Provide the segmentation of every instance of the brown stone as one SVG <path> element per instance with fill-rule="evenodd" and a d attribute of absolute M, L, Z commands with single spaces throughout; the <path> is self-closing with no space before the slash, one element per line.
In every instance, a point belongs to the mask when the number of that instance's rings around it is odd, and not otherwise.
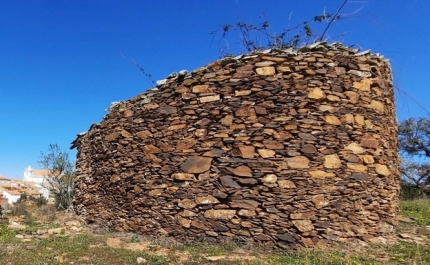
<path fill-rule="evenodd" d="M 246 107 L 242 107 L 237 110 L 235 114 L 239 117 L 243 117 L 256 116 L 255 110 L 252 108 Z"/>
<path fill-rule="evenodd" d="M 339 158 L 337 154 L 333 154 L 331 155 L 326 155 L 324 158 L 324 166 L 325 168 L 334 169 L 340 168 L 342 164 L 340 159 Z"/>
<path fill-rule="evenodd" d="M 160 196 L 163 192 L 163 190 L 161 189 L 154 189 L 156 190 L 151 190 L 148 194 L 151 196 Z"/>
<path fill-rule="evenodd" d="M 288 180 L 278 180 L 277 182 L 279 187 L 281 188 L 288 189 L 296 188 L 296 186 L 292 181 Z"/>
<path fill-rule="evenodd" d="M 326 98 L 326 94 L 319 88 L 315 88 L 311 90 L 310 90 L 308 94 L 307 95 L 308 98 L 315 100 L 324 100 Z"/>
<path fill-rule="evenodd" d="M 384 113 L 385 111 L 385 105 L 382 103 L 378 101 L 374 100 L 372 100 L 370 104 L 370 107 L 378 112 Z"/>
<path fill-rule="evenodd" d="M 329 203 L 325 198 L 323 195 L 317 195 L 312 197 L 312 201 L 314 204 L 315 208 L 319 209 L 324 207 L 328 205 L 329 205 Z"/>
<path fill-rule="evenodd" d="M 237 176 L 248 177 L 252 177 L 252 170 L 248 167 L 243 165 L 235 168 L 230 169 L 231 173 L 232 173 Z"/>
<path fill-rule="evenodd" d="M 240 91 L 235 91 L 235 96 L 247 96 L 251 94 L 253 92 L 250 90 L 242 90 Z"/>
<path fill-rule="evenodd" d="M 275 151 L 268 149 L 259 149 L 257 150 L 260 156 L 264 158 L 267 158 L 274 157 L 276 153 L 275 152 Z"/>
<path fill-rule="evenodd" d="M 340 120 L 335 116 L 329 115 L 325 117 L 325 121 L 329 124 L 336 125 L 341 125 L 341 124 Z"/>
<path fill-rule="evenodd" d="M 177 216 L 177 219 L 180 224 L 184 227 L 186 228 L 190 228 L 191 224 L 191 220 L 184 218 L 180 216 Z"/>
<path fill-rule="evenodd" d="M 174 173 L 173 175 L 172 173 L 172 178 L 177 180 L 181 180 L 183 181 L 187 180 L 191 181 L 195 180 L 195 176 L 194 174 L 184 173 Z"/>
<path fill-rule="evenodd" d="M 237 215 L 242 216 L 249 217 L 256 216 L 256 212 L 254 210 L 242 209 L 238 211 L 237 214 Z"/>
<path fill-rule="evenodd" d="M 266 140 L 264 141 L 263 142 L 264 146 L 268 149 L 278 150 L 279 149 L 284 149 L 284 145 L 281 143 L 277 141 L 271 140 Z"/>
<path fill-rule="evenodd" d="M 216 204 L 220 202 L 217 199 L 211 195 L 208 195 L 204 197 L 196 197 L 195 202 L 199 205 Z"/>
<path fill-rule="evenodd" d="M 178 204 L 179 207 L 187 209 L 191 209 L 197 206 L 197 205 L 194 200 L 188 199 L 185 199 L 181 200 Z"/>
<path fill-rule="evenodd" d="M 199 99 L 201 103 L 205 103 L 209 102 L 220 101 L 220 99 L 221 99 L 219 94 L 215 95 L 200 97 Z"/>
<path fill-rule="evenodd" d="M 192 92 L 195 93 L 207 93 L 212 92 L 209 89 L 209 85 L 196 85 L 192 87 Z"/>
<path fill-rule="evenodd" d="M 309 162 L 310 162 L 308 158 L 304 156 L 298 156 L 291 158 L 287 158 L 286 160 L 289 167 L 294 168 L 300 169 L 303 168 L 309 168 Z"/>
<path fill-rule="evenodd" d="M 347 167 L 352 170 L 357 172 L 366 173 L 367 171 L 367 167 L 365 165 L 352 163 L 347 163 Z"/>
<path fill-rule="evenodd" d="M 259 202 L 252 200 L 235 200 L 229 203 L 230 207 L 235 208 L 252 209 L 256 209 L 260 204 Z"/>
<path fill-rule="evenodd" d="M 258 75 L 262 75 L 267 76 L 274 75 L 276 72 L 274 67 L 270 66 L 266 67 L 256 68 L 256 72 Z"/>
<path fill-rule="evenodd" d="M 208 157 L 204 157 L 192 156 L 194 157 L 189 157 L 181 167 L 181 169 L 187 173 L 202 173 L 208 170 L 209 170 L 212 160 L 213 159 Z"/>
<path fill-rule="evenodd" d="M 141 138 L 147 138 L 152 136 L 152 133 L 149 131 L 147 130 L 143 130 L 145 131 L 141 131 L 135 134 L 137 135 L 137 136 Z"/>
<path fill-rule="evenodd" d="M 143 151 L 148 154 L 156 154 L 161 153 L 161 150 L 157 147 L 153 145 L 146 145 L 143 147 Z"/>
<path fill-rule="evenodd" d="M 262 178 L 261 179 L 262 182 L 268 184 L 273 184 L 277 182 L 277 176 L 274 174 L 268 174 L 266 175 Z"/>
<path fill-rule="evenodd" d="M 212 209 L 205 211 L 204 216 L 204 217 L 212 219 L 228 220 L 233 218 L 236 213 L 236 210 L 223 210 L 225 209 L 217 210 Z"/>
<path fill-rule="evenodd" d="M 360 97 L 358 93 L 351 91 L 347 91 L 345 92 L 344 92 L 352 103 L 355 103 L 353 104 L 357 103 Z"/>
<path fill-rule="evenodd" d="M 319 170 L 315 170 L 317 171 L 309 171 L 309 175 L 310 174 L 312 178 L 318 179 L 333 178 L 336 176 L 334 173 L 327 172 Z"/>
<path fill-rule="evenodd" d="M 363 80 L 359 82 L 355 82 L 353 83 L 353 87 L 359 90 L 364 91 L 370 91 L 370 88 L 373 83 L 373 81 L 369 79 L 363 79 Z"/>
<path fill-rule="evenodd" d="M 362 161 L 366 164 L 372 164 L 376 161 L 374 161 L 374 157 L 370 155 L 361 155 L 359 156 Z"/>
<path fill-rule="evenodd" d="M 308 232 L 313 230 L 314 228 L 311 221 L 309 220 L 293 220 L 292 222 L 297 229 L 302 232 Z"/>
<path fill-rule="evenodd" d="M 389 169 L 388 169 L 386 165 L 376 164 L 375 167 L 376 172 L 380 175 L 387 176 L 389 176 L 391 173 Z"/>
<path fill-rule="evenodd" d="M 375 138 L 370 135 L 365 135 L 362 139 L 360 143 L 361 146 L 371 148 L 378 148 L 379 146 L 379 141 L 375 139 Z"/>
<path fill-rule="evenodd" d="M 312 154 L 317 153 L 317 150 L 315 146 L 311 144 L 307 144 L 305 145 L 304 145 L 300 151 L 306 154 Z"/>
<path fill-rule="evenodd" d="M 238 147 L 240 151 L 240 153 L 243 159 L 244 158 L 252 158 L 254 157 L 255 147 L 253 146 L 244 146 L 242 145 Z"/>
<path fill-rule="evenodd" d="M 356 143 L 352 143 L 345 147 L 346 150 L 350 150 L 355 154 L 361 154 L 365 152 L 365 149 L 361 148 L 363 147 Z"/>

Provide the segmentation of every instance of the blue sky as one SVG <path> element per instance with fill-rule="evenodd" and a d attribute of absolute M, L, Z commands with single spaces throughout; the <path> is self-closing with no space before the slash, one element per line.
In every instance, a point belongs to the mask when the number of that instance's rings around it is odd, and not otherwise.
<path fill-rule="evenodd" d="M 216 60 L 220 57 L 219 49 L 229 45 L 231 53 L 239 53 L 243 50 L 239 44 L 239 34 L 231 33 L 226 41 L 220 40 L 220 34 L 213 39 L 210 32 L 227 23 L 234 23 L 238 20 L 257 25 L 266 19 L 271 22 L 270 31 L 277 32 L 320 14 L 325 10 L 332 13 L 344 1 L 340 0 L 317 1 L 313 0 L 129 0 L 115 1 L 111 0 L 2 0 L 0 7 L 0 175 L 21 180 L 25 168 L 29 165 L 37 169 L 41 151 L 46 151 L 50 143 L 58 143 L 64 150 L 68 150 L 77 133 L 86 131 L 92 123 L 101 121 L 112 101 L 126 100 L 151 88 L 151 83 L 130 61 L 135 61 L 157 80 L 182 69 L 192 70 Z M 360 8 L 358 13 L 333 25 L 327 37 L 349 33 L 337 39 L 348 46 L 353 44 L 382 54 L 391 61 L 395 79 L 395 85 L 417 101 L 423 107 L 429 109 L 430 95 L 429 89 L 430 41 L 430 0 L 414 0 L 402 1 L 382 0 L 350 1 L 342 13 L 352 13 Z M 397 111 L 399 120 L 411 117 L 423 117 L 428 114 L 409 97 L 397 92 Z M 70 154 L 73 161 L 77 153 L 74 149 Z"/>

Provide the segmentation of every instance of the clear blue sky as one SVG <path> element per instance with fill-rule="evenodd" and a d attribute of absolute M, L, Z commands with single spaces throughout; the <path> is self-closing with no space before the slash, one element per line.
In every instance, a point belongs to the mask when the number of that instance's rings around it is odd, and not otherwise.
<path fill-rule="evenodd" d="M 24 169 L 29 165 L 37 169 L 41 151 L 46 151 L 50 143 L 58 143 L 63 149 L 68 150 L 77 133 L 86 131 L 92 123 L 101 121 L 112 101 L 126 100 L 152 87 L 146 77 L 129 61 L 134 60 L 157 80 L 182 69 L 193 70 L 220 58 L 218 43 L 223 47 L 224 41 L 218 42 L 219 36 L 211 43 L 212 37 L 209 33 L 224 24 L 239 21 L 257 24 L 268 19 L 273 26 L 269 29 L 277 32 L 322 13 L 325 7 L 327 11 L 335 11 L 343 0 L 301 0 L 117 0 L 2 0 L 0 7 L 0 175 L 22 179 Z M 365 1 L 350 1 L 342 13 L 349 13 L 362 8 L 353 18 L 341 21 L 333 26 L 328 36 L 335 36 L 346 32 L 350 33 L 338 39 L 349 46 L 355 44 L 381 54 L 390 59 L 394 73 L 396 86 L 405 91 L 423 106 L 429 109 L 430 95 L 429 89 L 430 81 L 430 0 L 393 1 L 389 0 L 369 0 Z M 399 120 L 428 115 L 408 97 L 397 93 L 397 111 Z M 230 34 L 228 41 L 232 53 L 240 52 L 238 34 Z M 76 154 L 74 149 L 69 154 L 74 161 Z"/>

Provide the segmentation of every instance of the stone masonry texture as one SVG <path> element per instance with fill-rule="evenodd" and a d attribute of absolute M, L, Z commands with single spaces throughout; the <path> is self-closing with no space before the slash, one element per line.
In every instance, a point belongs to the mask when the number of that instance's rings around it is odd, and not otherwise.
<path fill-rule="evenodd" d="M 182 71 L 158 82 L 158 86 L 129 100 L 113 104 L 100 124 L 93 124 L 87 132 L 80 134 L 72 144 L 77 148 L 75 195 L 74 208 L 90 222 L 106 226 L 114 230 L 154 236 L 167 236 L 182 240 L 208 240 L 219 241 L 227 239 L 248 241 L 285 248 L 302 246 L 319 247 L 335 241 L 342 242 L 359 239 L 372 242 L 390 234 L 394 229 L 398 212 L 400 181 L 396 122 L 391 70 L 387 61 L 380 56 L 350 49 L 338 44 L 321 43 L 294 50 L 266 50 L 217 61 L 188 73 Z"/>

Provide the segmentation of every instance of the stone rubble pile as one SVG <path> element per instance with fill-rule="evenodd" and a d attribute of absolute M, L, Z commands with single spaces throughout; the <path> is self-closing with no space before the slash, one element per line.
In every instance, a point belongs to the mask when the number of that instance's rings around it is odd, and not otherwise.
<path fill-rule="evenodd" d="M 170 236 L 181 240 L 210 239 L 218 241 L 226 238 L 259 242 L 284 248 L 297 246 L 322 246 L 332 241 L 347 241 L 353 239 L 371 240 L 393 232 L 398 212 L 399 178 L 399 163 L 393 87 L 390 66 L 382 57 L 365 52 L 361 53 L 338 44 L 320 43 L 300 50 L 267 50 L 217 61 L 189 73 L 183 71 L 159 82 L 157 87 L 124 102 L 115 102 L 100 124 L 93 124 L 87 133 L 79 134 L 72 147 L 77 147 L 75 207 L 87 221 L 105 225 L 119 231 L 128 231 L 142 234 Z"/>

